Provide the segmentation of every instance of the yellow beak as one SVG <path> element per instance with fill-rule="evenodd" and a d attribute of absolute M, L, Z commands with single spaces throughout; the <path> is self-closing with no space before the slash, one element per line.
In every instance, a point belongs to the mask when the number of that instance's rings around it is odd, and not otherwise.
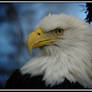
<path fill-rule="evenodd" d="M 52 43 L 58 40 L 61 40 L 58 38 L 49 37 L 46 33 L 44 33 L 42 29 L 38 29 L 36 30 L 29 35 L 27 39 L 27 47 L 30 52 L 32 52 L 32 48 L 37 48 L 47 45 L 52 45 L 49 43 Z"/>

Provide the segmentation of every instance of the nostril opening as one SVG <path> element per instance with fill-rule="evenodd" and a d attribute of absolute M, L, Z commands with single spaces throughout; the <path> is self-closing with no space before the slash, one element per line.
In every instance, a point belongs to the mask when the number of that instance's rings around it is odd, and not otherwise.
<path fill-rule="evenodd" d="M 36 33 L 39 35 L 40 35 L 40 33 Z"/>

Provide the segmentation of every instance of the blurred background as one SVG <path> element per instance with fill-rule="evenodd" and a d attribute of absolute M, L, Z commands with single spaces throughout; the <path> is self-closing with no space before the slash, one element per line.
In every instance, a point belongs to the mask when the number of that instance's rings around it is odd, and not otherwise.
<path fill-rule="evenodd" d="M 16 69 L 20 69 L 26 62 L 34 56 L 35 55 L 31 55 L 27 50 L 26 45 L 26 39 L 29 34 L 30 33 L 36 28 L 37 24 L 39 24 L 41 20 L 42 19 L 50 13 L 53 14 L 62 14 L 62 13 L 75 16 L 81 19 L 82 20 L 89 22 L 91 25 L 91 20 L 92 18 L 88 18 L 91 16 L 88 16 L 89 12 L 88 11 L 87 3 L 83 2 L 82 3 L 78 2 L 66 3 L 62 2 L 57 3 L 53 2 L 45 2 L 47 3 L 41 2 L 29 2 L 25 3 L 0 3 L 0 88 L 4 88 L 5 84 L 12 72 L 13 71 Z"/>

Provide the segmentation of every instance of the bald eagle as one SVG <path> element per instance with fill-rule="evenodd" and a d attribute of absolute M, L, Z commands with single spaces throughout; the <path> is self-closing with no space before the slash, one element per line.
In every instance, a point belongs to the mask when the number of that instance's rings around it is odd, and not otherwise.
<path fill-rule="evenodd" d="M 70 15 L 60 14 L 59 15 L 55 14 L 52 15 L 50 14 L 43 19 L 37 27 L 35 31 L 30 34 L 29 35 L 27 39 L 27 47 L 30 52 L 32 52 L 32 49 L 39 48 L 39 55 L 33 58 L 26 63 L 20 70 L 20 72 L 18 69 L 17 73 L 13 73 L 13 74 L 7 82 L 7 84 L 6 88 L 92 88 L 92 31 L 89 24 L 75 17 Z M 18 73 L 18 77 L 17 75 Z"/>

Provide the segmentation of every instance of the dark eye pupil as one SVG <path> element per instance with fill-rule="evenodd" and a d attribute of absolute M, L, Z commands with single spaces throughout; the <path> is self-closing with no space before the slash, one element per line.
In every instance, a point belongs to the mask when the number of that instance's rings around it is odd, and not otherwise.
<path fill-rule="evenodd" d="M 58 32 L 61 33 L 61 30 L 59 28 Z"/>

